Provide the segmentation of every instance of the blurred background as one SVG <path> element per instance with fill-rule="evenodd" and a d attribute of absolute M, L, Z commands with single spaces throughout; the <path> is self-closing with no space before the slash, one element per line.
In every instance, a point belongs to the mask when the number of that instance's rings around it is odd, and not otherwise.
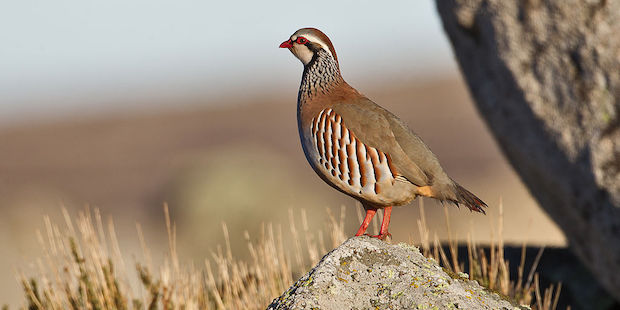
<path fill-rule="evenodd" d="M 329 208 L 336 216 L 345 205 L 347 231 L 353 236 L 359 224 L 354 201 L 325 185 L 308 166 L 301 150 L 296 125 L 296 97 L 302 71 L 301 63 L 278 45 L 299 28 L 313 26 L 323 30 L 334 43 L 346 81 L 400 117 L 430 145 L 452 177 L 490 205 L 486 216 L 450 207 L 451 233 L 463 241 L 469 232 L 481 243 L 497 236 L 499 204 L 504 206 L 504 237 L 508 243 L 561 246 L 566 243 L 561 232 L 538 207 L 498 149 L 472 103 L 459 72 L 432 1 L 323 1 L 302 2 L 278 1 L 130 1 L 26 0 L 0 2 L 0 250 L 0 303 L 17 304 L 22 298 L 15 271 L 25 270 L 41 256 L 36 230 L 44 230 L 43 215 L 62 223 L 62 206 L 72 215 L 87 207 L 100 209 L 105 219 L 112 218 L 126 255 L 141 254 L 135 225 L 139 222 L 154 256 L 161 255 L 167 246 L 162 204 L 167 202 L 177 227 L 179 252 L 183 261 L 201 262 L 223 239 L 221 222 L 227 223 L 234 252 L 246 256 L 243 231 L 258 237 L 262 223 L 280 224 L 286 229 L 291 208 L 296 218 L 305 208 L 312 228 L 323 229 Z M 417 241 L 418 201 L 394 211 L 390 228 L 395 241 Z M 447 238 L 442 205 L 426 200 L 426 211 L 430 228 L 441 238 Z"/>

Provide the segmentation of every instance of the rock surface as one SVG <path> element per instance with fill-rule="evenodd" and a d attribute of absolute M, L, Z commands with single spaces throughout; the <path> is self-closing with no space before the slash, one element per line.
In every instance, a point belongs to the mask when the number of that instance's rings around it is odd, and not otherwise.
<path fill-rule="evenodd" d="M 616 299 L 620 300 L 620 178 L 620 2 L 616 0 L 538 0 L 516 1 L 492 0 L 436 0 L 438 11 L 461 68 L 477 106 L 507 158 L 543 208 L 564 232 L 574 252 Z"/>
<path fill-rule="evenodd" d="M 508 301 L 480 286 L 477 282 L 464 279 L 455 279 L 450 276 L 434 261 L 423 256 L 417 248 L 405 244 L 391 245 L 376 239 L 364 236 L 351 238 L 329 253 L 308 273 L 301 278 L 281 296 L 275 299 L 267 309 L 520 309 Z"/>

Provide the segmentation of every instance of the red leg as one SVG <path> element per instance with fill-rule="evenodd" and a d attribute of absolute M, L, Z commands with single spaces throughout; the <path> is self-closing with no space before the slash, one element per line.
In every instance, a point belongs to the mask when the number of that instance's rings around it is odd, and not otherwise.
<path fill-rule="evenodd" d="M 355 236 L 359 236 L 363 235 L 366 231 L 370 223 L 376 212 L 376 209 L 367 209 L 366 211 L 366 215 L 358 231 Z"/>
<path fill-rule="evenodd" d="M 388 231 L 388 226 L 389 226 L 392 208 L 393 207 L 389 206 L 384 208 L 384 213 L 379 235 L 372 237 L 376 237 L 382 240 L 385 240 L 389 235 L 391 238 L 391 234 Z"/>

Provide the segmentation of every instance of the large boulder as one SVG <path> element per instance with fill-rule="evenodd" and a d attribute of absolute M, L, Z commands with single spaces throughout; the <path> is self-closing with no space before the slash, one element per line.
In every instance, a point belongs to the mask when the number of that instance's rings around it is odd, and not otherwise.
<path fill-rule="evenodd" d="M 424 257 L 417 248 L 405 244 L 391 245 L 376 239 L 364 236 L 350 238 L 337 248 L 326 254 L 313 269 L 301 278 L 281 296 L 275 299 L 267 309 L 486 309 L 520 309 L 516 305 L 479 285 L 476 281 L 470 281 L 465 278 L 452 277 L 441 268 L 434 260 Z"/>
<path fill-rule="evenodd" d="M 477 106 L 506 157 L 542 207 L 564 232 L 573 251 L 616 299 L 620 299 L 620 162 L 620 1 L 564 0 L 539 0 L 517 1 L 493 0 L 436 0 L 438 11 L 458 62 Z"/>

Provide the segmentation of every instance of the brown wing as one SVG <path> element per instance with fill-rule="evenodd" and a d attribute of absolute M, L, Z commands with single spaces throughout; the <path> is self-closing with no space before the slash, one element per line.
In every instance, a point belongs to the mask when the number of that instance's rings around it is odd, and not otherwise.
<path fill-rule="evenodd" d="M 380 150 L 391 155 L 394 164 L 398 173 L 417 186 L 423 186 L 434 185 L 438 183 L 452 184 L 451 179 L 445 174 L 436 157 L 420 138 L 408 129 L 406 125 L 394 115 L 365 97 L 360 97 L 358 101 L 353 104 L 338 104 L 333 107 L 334 111 L 340 115 L 349 127 L 363 143 Z"/>

